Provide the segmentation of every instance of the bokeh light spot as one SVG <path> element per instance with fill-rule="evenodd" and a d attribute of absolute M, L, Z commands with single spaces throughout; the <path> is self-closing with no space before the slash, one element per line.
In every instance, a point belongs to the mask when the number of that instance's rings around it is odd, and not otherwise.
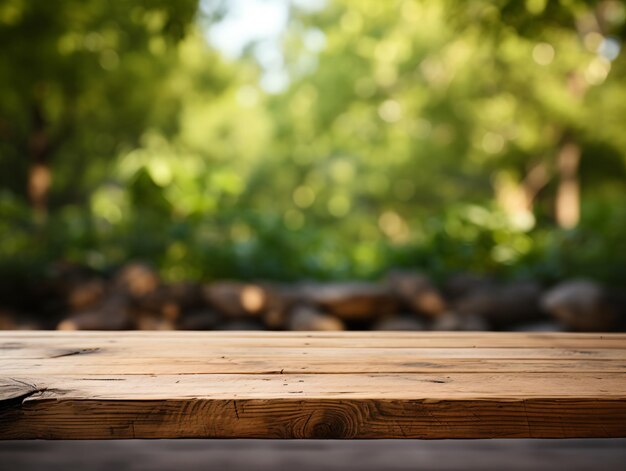
<path fill-rule="evenodd" d="M 532 55 L 533 59 L 537 64 L 545 66 L 550 64 L 553 62 L 555 55 L 555 50 L 553 46 L 548 43 L 543 42 L 538 44 L 533 48 Z"/>

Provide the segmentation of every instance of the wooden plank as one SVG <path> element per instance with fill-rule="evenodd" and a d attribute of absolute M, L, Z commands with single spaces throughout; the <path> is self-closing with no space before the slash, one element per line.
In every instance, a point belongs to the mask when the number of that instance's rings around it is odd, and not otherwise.
<path fill-rule="evenodd" d="M 5 361 L 24 359 L 47 360 L 65 359 L 73 356 L 84 358 L 91 356 L 95 362 L 99 359 L 124 359 L 129 357 L 128 352 L 132 351 L 134 358 L 154 359 L 163 357 L 168 359 L 221 358 L 269 358 L 277 361 L 296 358 L 300 360 L 312 357 L 333 359 L 339 357 L 359 359 L 381 356 L 385 358 L 416 359 L 449 359 L 454 358 L 499 359 L 608 360 L 626 360 L 626 350 L 615 349 L 529 348 L 413 348 L 375 349 L 367 348 L 317 347 L 283 348 L 279 346 L 265 347 L 240 347 L 218 346 L 202 344 L 182 343 L 174 345 L 156 343 L 144 344 L 135 344 L 131 341 L 113 345 L 101 344 L 93 341 L 87 344 L 79 344 L 71 343 L 65 347 L 59 346 L 28 347 L 17 350 L 4 350 L 0 358 Z"/>
<path fill-rule="evenodd" d="M 426 346 L 384 348 L 393 342 L 395 334 L 376 335 L 360 334 L 204 333 L 100 333 L 0 333 L 0 438 L 170 438 L 193 437 L 234 438 L 365 438 L 626 437 L 626 335 L 540 334 L 457 334 L 399 333 L 397 338 L 414 343 L 424 341 Z M 534 339 L 536 348 L 524 347 L 524 340 Z M 453 346 L 457 338 L 463 347 Z M 612 346 L 598 346 L 607 340 Z"/>
<path fill-rule="evenodd" d="M 603 334 L 560 333 L 556 335 L 552 333 L 470 332 L 319 332 L 314 333 L 292 332 L 220 332 L 216 331 L 198 332 L 164 331 L 158 333 L 158 345 L 174 347 L 183 344 L 236 347 L 313 348 L 321 347 L 354 348 L 382 348 L 386 349 L 405 348 L 556 348 L 583 349 L 588 348 L 599 349 L 622 349 L 626 340 L 626 334 L 617 333 Z M 0 331 L 0 354 L 24 346 L 22 339 L 28 339 L 27 346 L 33 347 L 38 345 L 43 347 L 68 346 L 68 341 L 80 348 L 87 348 L 95 341 L 107 345 L 124 344 L 131 341 L 134 346 L 143 344 L 154 345 L 154 339 L 146 337 L 145 332 L 132 331 L 106 332 L 63 332 L 45 331 L 34 333 L 26 331 Z"/>
<path fill-rule="evenodd" d="M 248 355 L 222 355 L 199 358 L 167 358 L 162 351 L 160 357 L 107 357 L 86 359 L 78 355 L 49 359 L 13 359 L 0 367 L 0 375 L 13 376 L 26 372 L 43 376 L 62 375 L 70 371 L 75 374 L 87 375 L 190 374 L 278 374 L 399 373 L 464 372 L 488 373 L 543 372 L 563 373 L 589 372 L 625 372 L 626 360 L 602 359 L 586 359 L 578 361 L 553 359 L 432 358 L 423 358 L 418 354 L 404 357 L 366 354 L 359 356 L 349 355 L 335 356 L 310 354 L 305 361 L 300 357 L 270 356 L 266 354 L 261 359 Z"/>
<path fill-rule="evenodd" d="M 12 388 L 11 399 L 21 401 L 19 409 L 11 409 L 0 416 L 0 438 L 170 438 L 179 437 L 248 438 L 349 438 L 576 437 L 623 436 L 626 432 L 626 389 L 623 375 L 491 375 L 463 374 L 440 376 L 432 375 L 187 375 L 100 378 L 58 377 L 48 380 L 26 377 L 10 379 L 3 389 Z"/>
<path fill-rule="evenodd" d="M 593 438 L 624 437 L 626 417 L 623 401 L 598 400 L 593 402 L 576 400 L 561 400 L 557 408 L 552 400 L 528 400 L 505 403 L 497 400 L 471 401 L 363 400 L 312 400 L 303 401 L 283 399 L 273 401 L 261 400 L 220 400 L 111 402 L 90 399 L 78 402 L 63 401 L 24 406 L 24 414 L 11 416 L 4 414 L 0 419 L 0 437 L 6 439 L 80 439 L 201 438 L 356 439 L 405 438 L 435 439 L 464 438 Z"/>
<path fill-rule="evenodd" d="M 401 338 L 466 338 L 481 339 L 490 337 L 494 339 L 499 338 L 505 339 L 542 338 L 554 340 L 589 339 L 595 340 L 612 339 L 626 339 L 626 333 L 622 332 L 615 333 L 545 332 L 526 332 L 464 331 L 332 331 L 261 331 L 257 330 L 239 331 L 182 331 L 170 330 L 157 332 L 160 338 L 249 338 L 267 339 L 272 338 L 333 338 L 337 339 L 346 338 L 350 339 Z M 79 332 L 46 330 L 35 331 L 29 330 L 5 330 L 0 332 L 0 337 L 14 338 L 19 337 L 30 339 L 76 337 L 78 333 L 80 337 L 111 338 L 110 331 L 89 330 Z M 115 331 L 115 338 L 145 338 L 146 331 L 133 330 Z"/>
<path fill-rule="evenodd" d="M 104 377 L 96 375 L 75 375 L 68 372 L 64 375 L 46 376 L 21 375 L 3 379 L 2 385 L 24 393 L 35 391 L 42 393 L 27 400 L 82 400 L 91 398 L 113 400 L 169 400 L 195 398 L 214 399 L 263 399 L 298 398 L 339 399 L 346 398 L 451 400 L 460 399 L 509 399 L 548 398 L 575 399 L 600 397 L 614 399 L 626 398 L 626 373 L 491 373 L 458 373 L 440 374 L 436 373 L 384 374 L 265 374 L 242 375 L 236 374 L 112 375 Z"/>

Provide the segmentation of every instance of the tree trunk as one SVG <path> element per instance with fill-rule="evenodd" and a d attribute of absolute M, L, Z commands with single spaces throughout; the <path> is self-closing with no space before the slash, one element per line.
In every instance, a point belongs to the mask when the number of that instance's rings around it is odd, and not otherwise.
<path fill-rule="evenodd" d="M 540 161 L 533 165 L 528 171 L 522 183 L 525 203 L 525 208 L 531 215 L 534 211 L 534 203 L 539 193 L 548 183 L 551 177 L 547 166 L 544 161 Z"/>
<path fill-rule="evenodd" d="M 52 177 L 49 159 L 51 151 L 51 143 L 47 131 L 41 108 L 38 103 L 33 105 L 32 112 L 32 130 L 28 140 L 29 165 L 27 187 L 27 192 L 29 200 L 33 208 L 38 215 L 43 216 L 47 215 L 48 205 L 48 197 L 52 181 Z"/>
<path fill-rule="evenodd" d="M 559 151 L 557 158 L 557 167 L 559 179 L 555 205 L 556 220 L 559 225 L 564 228 L 573 228 L 578 224 L 580 217 L 580 188 L 578 174 L 581 152 L 580 146 L 570 138 L 566 138 L 563 143 Z"/>

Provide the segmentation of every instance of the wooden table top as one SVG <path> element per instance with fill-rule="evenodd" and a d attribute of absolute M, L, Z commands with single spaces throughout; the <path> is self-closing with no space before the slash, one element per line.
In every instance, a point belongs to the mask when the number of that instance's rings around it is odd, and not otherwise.
<path fill-rule="evenodd" d="M 0 331 L 0 438 L 106 439 L 115 438 L 523 438 L 626 437 L 626 334 L 393 332 L 82 332 Z"/>

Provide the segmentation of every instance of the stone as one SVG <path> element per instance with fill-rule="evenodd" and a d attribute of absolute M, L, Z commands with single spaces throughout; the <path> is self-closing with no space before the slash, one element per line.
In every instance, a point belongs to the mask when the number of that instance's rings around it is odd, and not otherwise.
<path fill-rule="evenodd" d="M 75 311 L 79 311 L 88 309 L 100 303 L 105 295 L 106 287 L 104 280 L 95 278 L 97 279 L 82 280 L 73 284 L 68 288 L 67 297 L 67 304 L 70 310 Z"/>
<path fill-rule="evenodd" d="M 561 323 L 553 321 L 543 321 L 541 322 L 534 322 L 522 324 L 516 326 L 511 330 L 518 332 L 560 332 L 564 331 L 564 327 Z"/>
<path fill-rule="evenodd" d="M 469 293 L 453 304 L 453 309 L 463 315 L 473 314 L 485 319 L 491 326 L 498 329 L 507 328 L 513 325 L 532 321 L 544 317 L 540 305 L 542 290 L 539 284 L 531 281 L 516 281 L 498 286 L 485 286 Z"/>
<path fill-rule="evenodd" d="M 220 323 L 216 326 L 215 330 L 227 330 L 256 331 L 260 331 L 265 330 L 264 326 L 259 320 L 255 319 L 234 319 L 230 320 L 227 320 Z"/>
<path fill-rule="evenodd" d="M 485 331 L 489 330 L 489 324 L 481 316 L 474 314 L 460 314 L 456 312 L 449 311 L 436 318 L 431 326 L 431 330 L 442 331 Z"/>
<path fill-rule="evenodd" d="M 264 283 L 260 286 L 264 289 L 266 296 L 265 310 L 262 313 L 262 319 L 267 328 L 274 330 L 281 330 L 286 328 L 289 316 L 289 312 L 294 305 L 299 301 L 299 294 L 297 290 L 294 290 L 293 286 L 279 283 Z"/>
<path fill-rule="evenodd" d="M 290 313 L 288 325 L 288 329 L 295 331 L 338 331 L 345 330 L 345 325 L 341 320 L 334 316 L 324 312 L 314 307 L 305 305 L 301 305 L 295 307 Z"/>
<path fill-rule="evenodd" d="M 447 304 L 440 292 L 426 275 L 420 273 L 407 271 L 392 271 L 387 277 L 387 282 L 391 292 L 397 296 L 402 302 L 407 307 L 416 313 L 431 317 L 435 317 L 445 312 L 447 308 Z"/>
<path fill-rule="evenodd" d="M 58 330 L 125 330 L 137 327 L 133 321 L 128 299 L 125 295 L 116 294 L 108 296 L 98 307 L 85 311 L 77 312 L 70 317 L 60 322 L 57 327 Z"/>
<path fill-rule="evenodd" d="M 368 282 L 337 282 L 333 283 L 308 283 L 300 286 L 299 290 L 303 301 L 308 304 L 318 306 L 324 311 L 334 315 L 344 321 L 368 321 L 398 311 L 399 304 L 397 300 L 385 285 Z"/>
<path fill-rule="evenodd" d="M 183 311 L 197 309 L 203 306 L 203 302 L 199 285 L 192 283 L 175 283 L 173 284 L 161 284 L 155 289 L 143 296 L 132 300 L 133 307 L 140 311 L 152 312 L 154 316 L 165 319 L 174 324 Z"/>
<path fill-rule="evenodd" d="M 211 330 L 216 327 L 220 319 L 219 314 L 213 310 L 207 309 L 199 309 L 193 311 L 185 312 L 178 321 L 177 328 L 181 330 Z"/>
<path fill-rule="evenodd" d="M 165 330 L 175 330 L 176 326 L 174 320 L 166 318 L 159 317 L 150 312 L 142 311 L 144 312 L 135 312 L 134 315 L 135 328 L 139 330 L 164 331 Z"/>
<path fill-rule="evenodd" d="M 206 302 L 212 307 L 221 312 L 225 315 L 234 319 L 248 317 L 255 317 L 260 315 L 266 308 L 267 298 L 265 291 L 261 286 L 254 284 L 231 281 L 223 281 L 205 285 L 202 289 L 202 294 Z"/>
<path fill-rule="evenodd" d="M 134 299 L 138 299 L 146 296 L 156 291 L 161 282 L 159 276 L 153 268 L 146 264 L 137 262 L 133 262 L 125 265 L 117 273 L 113 281 L 115 288 L 122 293 L 127 295 Z"/>
<path fill-rule="evenodd" d="M 552 317 L 562 323 L 566 328 L 577 331 L 609 331 L 617 328 L 624 322 L 624 314 L 623 305 L 620 307 L 615 298 L 606 288 L 591 280 L 579 279 L 564 282 L 552 288 L 541 298 L 541 305 Z"/>
<path fill-rule="evenodd" d="M 425 330 L 425 324 L 413 315 L 394 315 L 390 316 L 386 316 L 375 323 L 372 328 L 373 330 L 386 331 L 420 331 Z"/>
<path fill-rule="evenodd" d="M 443 291 L 446 298 L 452 301 L 457 301 L 475 292 L 487 289 L 494 288 L 496 285 L 492 279 L 483 275 L 472 273 L 457 273 L 448 277 L 443 284 Z"/>

